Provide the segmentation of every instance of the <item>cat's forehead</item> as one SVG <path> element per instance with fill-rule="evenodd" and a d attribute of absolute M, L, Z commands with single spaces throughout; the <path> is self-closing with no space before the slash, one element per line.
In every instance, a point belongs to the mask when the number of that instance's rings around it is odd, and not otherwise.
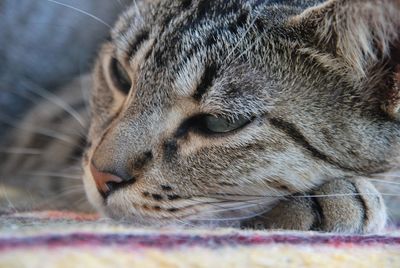
<path fill-rule="evenodd" d="M 284 23 L 288 17 L 298 13 L 305 8 L 298 3 L 288 8 L 279 1 L 235 1 L 161 1 L 153 5 L 149 5 L 140 1 L 133 5 L 121 18 L 115 28 L 113 35 L 113 42 L 117 55 L 124 57 L 138 70 L 139 76 L 137 87 L 141 89 L 139 93 L 143 99 L 150 100 L 155 98 L 167 101 L 171 94 L 199 99 L 216 79 L 220 79 L 220 97 L 225 95 L 223 84 L 232 80 L 240 81 L 240 77 L 236 76 L 244 65 L 248 66 L 261 65 L 258 61 L 260 57 L 254 55 L 277 43 L 285 28 Z M 248 76 L 241 82 L 248 83 Z M 236 88 L 247 88 L 245 84 Z M 262 59 L 269 62 L 273 59 Z M 246 73 L 253 73 L 249 69 Z M 258 81 L 254 76 L 254 83 Z"/>
<path fill-rule="evenodd" d="M 162 50 L 157 57 L 159 61 L 171 60 L 170 53 L 179 54 L 189 52 L 185 50 L 195 50 L 202 47 L 209 46 L 220 41 L 227 43 L 239 41 L 234 37 L 239 37 L 244 40 L 252 36 L 248 34 L 257 30 L 270 33 L 271 35 L 278 34 L 281 29 L 277 29 L 288 17 L 299 13 L 317 1 L 285 1 L 229 0 L 225 1 L 183 0 L 165 1 L 135 1 L 129 9 L 120 18 L 113 31 L 113 39 L 118 52 L 133 56 L 148 39 L 155 39 L 154 49 Z M 192 47 L 193 43 L 198 47 Z"/>

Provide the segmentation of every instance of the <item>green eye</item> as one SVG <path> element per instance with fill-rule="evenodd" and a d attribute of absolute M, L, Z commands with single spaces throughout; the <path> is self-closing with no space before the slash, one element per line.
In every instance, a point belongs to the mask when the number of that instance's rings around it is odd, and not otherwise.
<path fill-rule="evenodd" d="M 204 117 L 205 128 L 209 131 L 215 133 L 227 133 L 233 131 L 242 127 L 249 123 L 250 121 L 249 119 L 243 116 L 240 116 L 236 118 L 236 119 L 232 121 L 225 118 L 217 117 L 210 115 Z"/>

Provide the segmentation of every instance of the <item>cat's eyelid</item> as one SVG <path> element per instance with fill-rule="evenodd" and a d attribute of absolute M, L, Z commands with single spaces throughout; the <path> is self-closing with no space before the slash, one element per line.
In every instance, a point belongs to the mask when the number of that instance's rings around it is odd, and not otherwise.
<path fill-rule="evenodd" d="M 119 60 L 114 57 L 111 60 L 109 68 L 110 76 L 112 76 L 112 81 L 115 87 L 120 91 L 126 95 L 128 95 L 132 87 L 132 80 L 129 74 L 129 73 L 124 66 Z"/>
<path fill-rule="evenodd" d="M 116 75 L 112 73 L 113 71 L 112 69 L 116 67 L 112 65 L 117 61 L 126 71 L 126 74 L 130 81 L 129 80 L 130 85 L 129 90 L 130 91 L 132 87 L 132 78 L 129 71 L 126 69 L 125 64 L 121 63 L 117 58 L 114 53 L 110 53 L 106 55 L 105 54 L 101 61 L 102 68 L 107 84 L 110 89 L 111 90 L 119 95 L 124 96 L 126 96 L 128 92 L 128 88 L 124 89 L 122 88 L 121 90 L 121 85 L 118 85 L 118 81 L 115 80 L 119 79 L 114 76 Z"/>

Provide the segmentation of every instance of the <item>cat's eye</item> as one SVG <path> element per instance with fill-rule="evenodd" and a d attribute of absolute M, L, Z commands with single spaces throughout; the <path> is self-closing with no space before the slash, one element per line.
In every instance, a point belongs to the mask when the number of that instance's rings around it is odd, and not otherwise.
<path fill-rule="evenodd" d="M 206 130 L 212 133 L 227 133 L 238 129 L 243 127 L 248 124 L 251 120 L 243 116 L 240 116 L 233 120 L 229 120 L 225 118 L 213 116 L 212 115 L 208 115 L 203 118 L 204 122 L 204 126 Z"/>
<path fill-rule="evenodd" d="M 122 65 L 117 59 L 113 58 L 112 57 L 111 64 L 111 73 L 112 79 L 115 85 L 122 93 L 126 95 L 130 92 L 132 85 L 132 83 L 129 75 L 125 69 Z"/>

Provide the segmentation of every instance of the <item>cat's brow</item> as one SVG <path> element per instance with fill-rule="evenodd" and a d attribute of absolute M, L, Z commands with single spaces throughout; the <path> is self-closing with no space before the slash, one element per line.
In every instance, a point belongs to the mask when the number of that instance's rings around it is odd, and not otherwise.
<path fill-rule="evenodd" d="M 135 55 L 143 44 L 143 43 L 149 39 L 149 31 L 143 30 L 136 36 L 136 40 L 131 44 L 130 45 L 128 52 L 128 58 L 131 58 L 135 56 Z"/>
<path fill-rule="evenodd" d="M 215 64 L 211 64 L 211 65 L 205 67 L 205 70 L 203 74 L 199 84 L 196 90 L 193 95 L 193 97 L 196 101 L 200 101 L 201 100 L 203 96 L 212 85 L 215 78 L 217 74 L 217 68 Z"/>

